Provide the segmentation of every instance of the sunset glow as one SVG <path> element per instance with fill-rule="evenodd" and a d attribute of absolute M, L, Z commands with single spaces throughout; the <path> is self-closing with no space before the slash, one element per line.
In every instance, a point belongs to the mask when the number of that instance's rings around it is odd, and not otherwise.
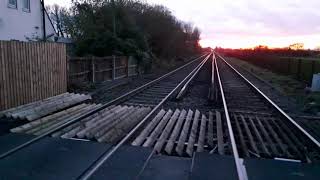
<path fill-rule="evenodd" d="M 271 48 L 280 48 L 287 47 L 291 44 L 299 42 L 303 42 L 304 44 L 304 48 L 307 49 L 312 49 L 316 47 L 320 46 L 320 34 L 318 35 L 297 36 L 279 37 L 248 37 L 220 38 L 218 37 L 214 40 L 202 38 L 199 43 L 203 47 L 213 47 L 213 48 L 218 46 L 220 47 L 231 48 L 252 48 L 259 45 L 266 45 Z"/>
<path fill-rule="evenodd" d="M 178 0 L 144 0 L 149 3 L 167 6 L 177 18 L 187 22 L 190 22 L 201 29 L 201 39 L 200 44 L 205 47 L 208 46 L 215 47 L 217 46 L 227 48 L 248 48 L 260 45 L 266 45 L 270 47 L 286 47 L 291 44 L 296 43 L 304 43 L 305 49 L 312 49 L 320 45 L 320 13 L 319 9 L 320 5 L 320 0 L 254 0 L 198 0 L 184 0 L 182 6 L 182 2 Z M 47 4 L 57 3 L 66 7 L 70 6 L 71 0 L 45 0 Z"/>

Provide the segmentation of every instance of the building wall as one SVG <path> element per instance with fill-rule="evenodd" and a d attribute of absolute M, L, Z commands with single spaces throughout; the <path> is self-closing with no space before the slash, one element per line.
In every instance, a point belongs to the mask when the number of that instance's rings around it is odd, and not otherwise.
<path fill-rule="evenodd" d="M 13 40 L 28 41 L 28 38 L 34 39 L 37 38 L 43 38 L 42 15 L 41 5 L 40 0 L 30 0 L 30 12 L 26 12 L 22 10 L 22 0 L 17 0 L 17 9 L 12 8 L 8 7 L 8 0 L 0 0 L 0 40 Z M 51 34 L 55 33 L 54 29 L 50 23 L 49 19 L 46 15 L 46 32 L 47 36 L 51 35 Z"/>

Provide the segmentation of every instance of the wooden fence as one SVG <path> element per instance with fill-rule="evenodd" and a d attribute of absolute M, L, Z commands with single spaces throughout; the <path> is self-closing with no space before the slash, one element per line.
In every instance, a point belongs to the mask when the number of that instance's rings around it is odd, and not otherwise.
<path fill-rule="evenodd" d="M 263 67 L 275 72 L 286 75 L 290 75 L 298 80 L 305 82 L 311 86 L 313 74 L 320 73 L 320 61 L 318 60 L 311 60 L 304 58 L 276 57 L 259 57 L 261 58 L 256 58 L 256 60 L 251 60 L 253 63 L 261 67 Z"/>
<path fill-rule="evenodd" d="M 90 82 L 92 83 L 96 83 L 118 79 L 137 75 L 137 63 L 134 58 L 130 57 L 121 56 L 121 57 L 110 56 L 108 57 L 68 57 L 68 82 L 70 85 L 80 83 L 86 83 Z"/>
<path fill-rule="evenodd" d="M 270 70 L 274 72 L 282 74 L 291 76 L 300 81 L 302 81 L 306 83 L 307 84 L 311 85 L 312 81 L 313 74 L 320 73 L 320 59 L 315 58 L 293 57 L 284 57 L 265 55 L 257 55 L 245 54 L 235 55 L 231 54 L 227 54 L 225 55 L 233 56 L 238 58 L 249 62 L 253 64 Z"/>
<path fill-rule="evenodd" d="M 66 56 L 66 49 L 64 44 L 53 43 L 35 42 L 0 41 L 0 110 L 6 109 L 39 100 L 59 94 L 63 93 L 67 91 Z"/>

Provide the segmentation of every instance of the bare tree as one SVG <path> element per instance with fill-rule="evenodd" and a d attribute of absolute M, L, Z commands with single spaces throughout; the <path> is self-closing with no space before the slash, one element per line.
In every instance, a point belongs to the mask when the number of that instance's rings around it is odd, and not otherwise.
<path fill-rule="evenodd" d="M 63 37 L 65 37 L 66 36 L 66 32 L 65 28 L 64 19 L 67 15 L 67 9 L 59 6 L 60 5 L 55 4 L 51 6 L 46 6 L 46 11 L 47 11 L 50 18 L 58 33 L 58 36 Z"/>

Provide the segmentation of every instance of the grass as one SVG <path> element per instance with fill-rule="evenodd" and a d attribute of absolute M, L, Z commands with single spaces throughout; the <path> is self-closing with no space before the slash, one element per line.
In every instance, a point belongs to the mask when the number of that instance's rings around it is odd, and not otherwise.
<path fill-rule="evenodd" d="M 243 68 L 253 73 L 273 86 L 276 90 L 280 91 L 283 95 L 293 98 L 301 108 L 304 112 L 313 113 L 311 114 L 316 114 L 320 112 L 320 93 L 318 92 L 308 92 L 306 89 L 306 84 L 297 80 L 292 77 L 278 74 L 266 69 L 258 67 L 245 61 L 239 59 L 233 58 L 229 58 L 233 62 Z"/>

